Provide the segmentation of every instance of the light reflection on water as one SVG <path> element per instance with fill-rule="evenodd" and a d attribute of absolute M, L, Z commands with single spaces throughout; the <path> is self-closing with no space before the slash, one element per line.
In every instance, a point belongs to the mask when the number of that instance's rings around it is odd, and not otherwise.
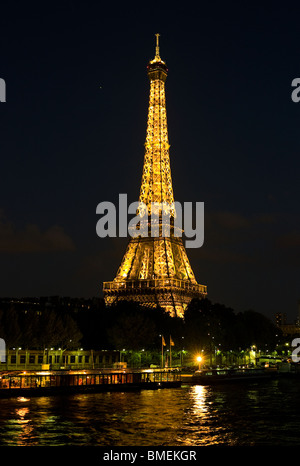
<path fill-rule="evenodd" d="M 256 384 L 212 387 L 204 386 L 186 386 L 176 389 L 150 390 L 128 393 L 107 393 L 29 398 L 4 399 L 0 400 L 0 445 L 69 445 L 146 446 L 247 445 L 300 445 L 298 438 L 300 427 L 299 413 L 300 409 L 299 381 L 287 380 L 278 380 Z"/>
<path fill-rule="evenodd" d="M 207 387 L 200 385 L 196 385 L 192 387 L 191 388 L 191 394 L 193 398 L 194 402 L 194 414 L 200 417 L 204 417 L 204 416 L 208 409 L 206 398 L 207 391 Z"/>

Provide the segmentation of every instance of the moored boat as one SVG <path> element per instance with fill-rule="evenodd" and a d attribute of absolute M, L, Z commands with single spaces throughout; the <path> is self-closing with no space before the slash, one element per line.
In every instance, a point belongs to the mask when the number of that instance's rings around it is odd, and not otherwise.
<path fill-rule="evenodd" d="M 72 371 L 67 370 L 55 371 L 4 371 L 0 372 L 0 397 L 23 396 L 41 396 L 58 394 L 63 393 L 92 392 L 115 391 L 127 391 L 145 389 L 155 390 L 161 388 L 175 388 L 181 386 L 181 375 L 179 370 L 168 370 L 164 369 L 154 370 L 102 370 Z"/>
<path fill-rule="evenodd" d="M 234 382 L 253 381 L 265 379 L 270 378 L 273 374 L 273 372 L 265 370 L 264 368 L 229 368 L 231 369 L 223 368 L 217 368 L 215 369 L 205 369 L 196 371 L 191 378 L 190 383 L 195 384 L 203 385 L 218 384 Z"/>

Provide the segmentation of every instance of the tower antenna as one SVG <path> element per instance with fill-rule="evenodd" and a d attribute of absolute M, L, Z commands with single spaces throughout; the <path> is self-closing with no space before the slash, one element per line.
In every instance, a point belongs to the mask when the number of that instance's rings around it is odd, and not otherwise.
<path fill-rule="evenodd" d="M 158 60 L 160 60 L 159 45 L 159 40 L 160 34 L 158 33 L 155 34 L 156 38 L 156 51 L 155 58 Z"/>

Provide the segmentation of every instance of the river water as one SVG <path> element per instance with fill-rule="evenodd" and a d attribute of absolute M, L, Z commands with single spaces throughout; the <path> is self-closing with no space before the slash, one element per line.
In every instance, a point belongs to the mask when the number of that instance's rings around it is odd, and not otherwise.
<path fill-rule="evenodd" d="M 190 446 L 213 445 L 245 446 L 256 445 L 283 445 L 300 446 L 300 380 L 282 379 L 256 383 L 216 386 L 184 386 L 174 389 L 144 390 L 139 392 L 125 393 L 76 394 L 69 396 L 59 396 L 0 399 L 0 445 L 53 446 L 61 445 L 78 446 L 88 445 L 111 446 Z"/>

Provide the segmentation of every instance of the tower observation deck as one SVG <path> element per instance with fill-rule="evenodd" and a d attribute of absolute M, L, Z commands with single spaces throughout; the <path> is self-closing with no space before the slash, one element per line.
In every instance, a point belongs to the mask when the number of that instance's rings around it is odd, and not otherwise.
<path fill-rule="evenodd" d="M 204 298 L 207 294 L 207 287 L 197 283 L 186 253 L 181 237 L 174 235 L 174 220 L 176 216 L 170 164 L 165 92 L 165 84 L 168 72 L 166 64 L 160 57 L 159 42 L 159 34 L 156 34 L 156 51 L 154 59 L 148 63 L 147 70 L 150 83 L 150 91 L 144 161 L 139 200 L 140 204 L 147 207 L 150 226 L 150 218 L 152 206 L 158 206 L 159 230 L 158 236 L 146 236 L 139 235 L 131 238 L 121 264 L 113 281 L 103 283 L 103 291 L 105 302 L 109 305 L 121 300 L 133 300 L 147 306 L 161 306 L 172 316 L 183 317 L 185 308 L 193 298 Z M 169 235 L 162 234 L 162 228 L 166 213 L 164 209 L 168 211 L 170 228 Z"/>

